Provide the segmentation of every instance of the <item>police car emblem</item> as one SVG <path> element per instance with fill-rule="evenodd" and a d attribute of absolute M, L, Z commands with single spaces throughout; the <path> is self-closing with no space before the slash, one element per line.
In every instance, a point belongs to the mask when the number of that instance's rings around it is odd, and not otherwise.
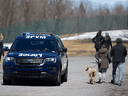
<path fill-rule="evenodd" d="M 30 63 L 34 60 L 30 59 L 25 60 L 29 63 Z"/>

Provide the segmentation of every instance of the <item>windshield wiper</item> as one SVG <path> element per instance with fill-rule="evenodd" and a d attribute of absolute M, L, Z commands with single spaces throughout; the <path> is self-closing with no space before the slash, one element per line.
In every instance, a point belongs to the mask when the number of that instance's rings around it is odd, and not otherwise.
<path fill-rule="evenodd" d="M 25 50 L 28 51 L 42 51 L 38 49 L 31 49 L 29 50 Z"/>
<path fill-rule="evenodd" d="M 50 51 L 50 52 L 52 51 L 47 48 L 46 48 L 42 51 Z"/>
<path fill-rule="evenodd" d="M 25 50 L 27 51 L 50 51 L 50 52 L 52 51 L 47 48 L 43 49 L 45 50 L 35 49 Z"/>
<path fill-rule="evenodd" d="M 23 51 L 25 50 L 17 49 L 15 50 L 10 50 L 10 52 L 19 51 Z"/>
<path fill-rule="evenodd" d="M 13 51 L 23 51 L 25 50 L 17 49 L 15 50 L 10 50 Z"/>

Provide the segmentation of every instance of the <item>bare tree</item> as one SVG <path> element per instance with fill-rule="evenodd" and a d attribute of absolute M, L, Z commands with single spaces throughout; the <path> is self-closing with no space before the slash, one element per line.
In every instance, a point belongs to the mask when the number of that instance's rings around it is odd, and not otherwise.
<path fill-rule="evenodd" d="M 85 11 L 82 1 L 81 3 L 78 10 L 78 16 L 86 16 L 86 9 Z"/>
<path fill-rule="evenodd" d="M 95 15 L 95 11 L 91 2 L 87 2 L 89 3 L 86 3 L 85 7 L 86 5 L 86 12 L 87 14 L 86 15 L 90 17 L 94 16 Z"/>
<path fill-rule="evenodd" d="M 0 13 L 0 19 L 1 25 L 5 26 L 8 25 L 14 24 L 16 21 L 16 16 L 17 4 L 17 0 L 9 0 L 3 1 L 5 0 L 0 0 L 0 8 L 1 6 Z"/>
<path fill-rule="evenodd" d="M 1 6 L 0 11 L 0 25 L 3 26 L 4 29 L 7 27 L 10 25 L 15 24 L 17 21 L 17 17 L 16 13 L 17 11 L 17 7 L 19 0 L 0 0 L 0 8 Z M 7 38 L 6 37 L 7 34 L 8 36 L 12 33 L 9 31 L 7 32 L 4 30 L 4 35 L 3 33 L 5 42 Z"/>
<path fill-rule="evenodd" d="M 58 18 L 63 17 L 67 15 L 69 16 L 68 13 L 72 15 L 71 12 L 72 14 L 72 5 L 71 1 L 67 0 L 48 0 L 48 6 L 47 11 L 49 18 L 53 18 L 57 17 Z"/>
<path fill-rule="evenodd" d="M 110 15 L 111 14 L 109 8 L 106 8 L 105 16 L 106 15 Z"/>
<path fill-rule="evenodd" d="M 63 3 L 64 7 L 62 8 L 65 8 L 64 14 L 63 12 L 61 16 L 64 17 L 69 17 L 74 15 L 74 9 L 72 8 L 73 6 L 73 2 L 72 2 L 68 0 L 63 0 Z"/>
<path fill-rule="evenodd" d="M 33 16 L 33 18 L 35 21 L 38 20 L 44 19 L 48 18 L 47 14 L 48 10 L 47 11 L 48 7 L 48 0 L 37 0 L 35 1 L 34 2 L 34 9 L 36 14 Z"/>
<path fill-rule="evenodd" d="M 120 15 L 125 14 L 125 8 L 124 8 L 122 3 L 116 3 L 116 4 L 113 9 L 112 11 L 113 15 Z"/>
<path fill-rule="evenodd" d="M 128 15 L 128 1 L 126 1 L 125 10 L 125 14 Z"/>
<path fill-rule="evenodd" d="M 90 15 L 92 11 L 93 10 L 91 1 L 89 0 L 84 0 L 83 4 L 85 9 L 86 15 L 86 16 L 90 16 Z"/>
<path fill-rule="evenodd" d="M 34 10 L 34 4 L 33 0 L 21 0 L 20 5 L 19 5 L 23 19 L 25 23 L 28 23 L 29 21 L 33 21 L 32 16 L 33 18 Z"/>
<path fill-rule="evenodd" d="M 103 5 L 99 7 L 99 12 L 100 10 L 99 14 L 100 16 L 111 15 L 108 5 Z"/>

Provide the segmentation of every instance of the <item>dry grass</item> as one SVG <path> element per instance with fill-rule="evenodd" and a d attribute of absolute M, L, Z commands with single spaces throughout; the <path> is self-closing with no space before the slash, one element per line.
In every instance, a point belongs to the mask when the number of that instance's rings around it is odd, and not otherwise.
<path fill-rule="evenodd" d="M 67 41 L 63 41 L 64 45 L 68 50 L 67 54 L 69 55 L 67 56 L 81 56 L 90 55 L 94 55 L 96 51 L 95 52 L 94 43 L 90 40 L 71 40 Z M 126 47 L 128 51 L 128 42 L 123 42 L 123 45 L 126 46 Z M 114 42 L 112 42 L 113 47 L 116 43 Z M 111 51 L 111 48 L 110 49 Z"/>
<path fill-rule="evenodd" d="M 64 46 L 68 49 L 68 53 L 67 51 L 68 56 L 81 56 L 90 55 L 94 55 L 96 51 L 95 52 L 94 43 L 90 40 L 68 40 L 70 41 L 67 40 L 62 42 L 64 43 Z M 111 44 L 114 45 L 115 45 L 115 43 Z"/>
<path fill-rule="evenodd" d="M 67 54 L 69 55 L 67 56 L 78 56 L 91 55 L 95 53 L 94 44 L 93 43 L 88 41 L 89 40 L 68 40 L 70 41 L 67 40 L 62 42 L 64 43 L 64 45 L 68 50 Z"/>

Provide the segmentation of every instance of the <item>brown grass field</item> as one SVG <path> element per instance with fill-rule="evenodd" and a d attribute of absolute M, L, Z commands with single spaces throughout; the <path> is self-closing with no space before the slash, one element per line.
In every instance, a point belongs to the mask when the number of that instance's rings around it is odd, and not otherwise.
<path fill-rule="evenodd" d="M 90 40 L 67 40 L 63 41 L 64 45 L 67 49 L 68 51 L 67 52 L 68 56 L 81 56 L 90 55 L 94 55 L 96 51 L 95 52 L 94 43 Z M 127 42 L 123 42 L 123 46 L 124 44 L 127 48 L 128 51 L 128 46 Z M 3 56 L 0 63 L 1 65 L 3 61 Z M 112 45 L 113 45 L 117 44 L 113 42 Z M 5 50 L 5 57 L 7 53 Z"/>
<path fill-rule="evenodd" d="M 90 40 L 68 40 L 70 41 L 67 40 L 62 42 L 64 43 L 64 45 L 68 50 L 67 54 L 69 55 L 67 56 L 81 56 L 90 55 L 94 55 L 96 51 L 95 52 L 94 43 Z M 115 43 L 112 44 L 115 45 Z"/>

